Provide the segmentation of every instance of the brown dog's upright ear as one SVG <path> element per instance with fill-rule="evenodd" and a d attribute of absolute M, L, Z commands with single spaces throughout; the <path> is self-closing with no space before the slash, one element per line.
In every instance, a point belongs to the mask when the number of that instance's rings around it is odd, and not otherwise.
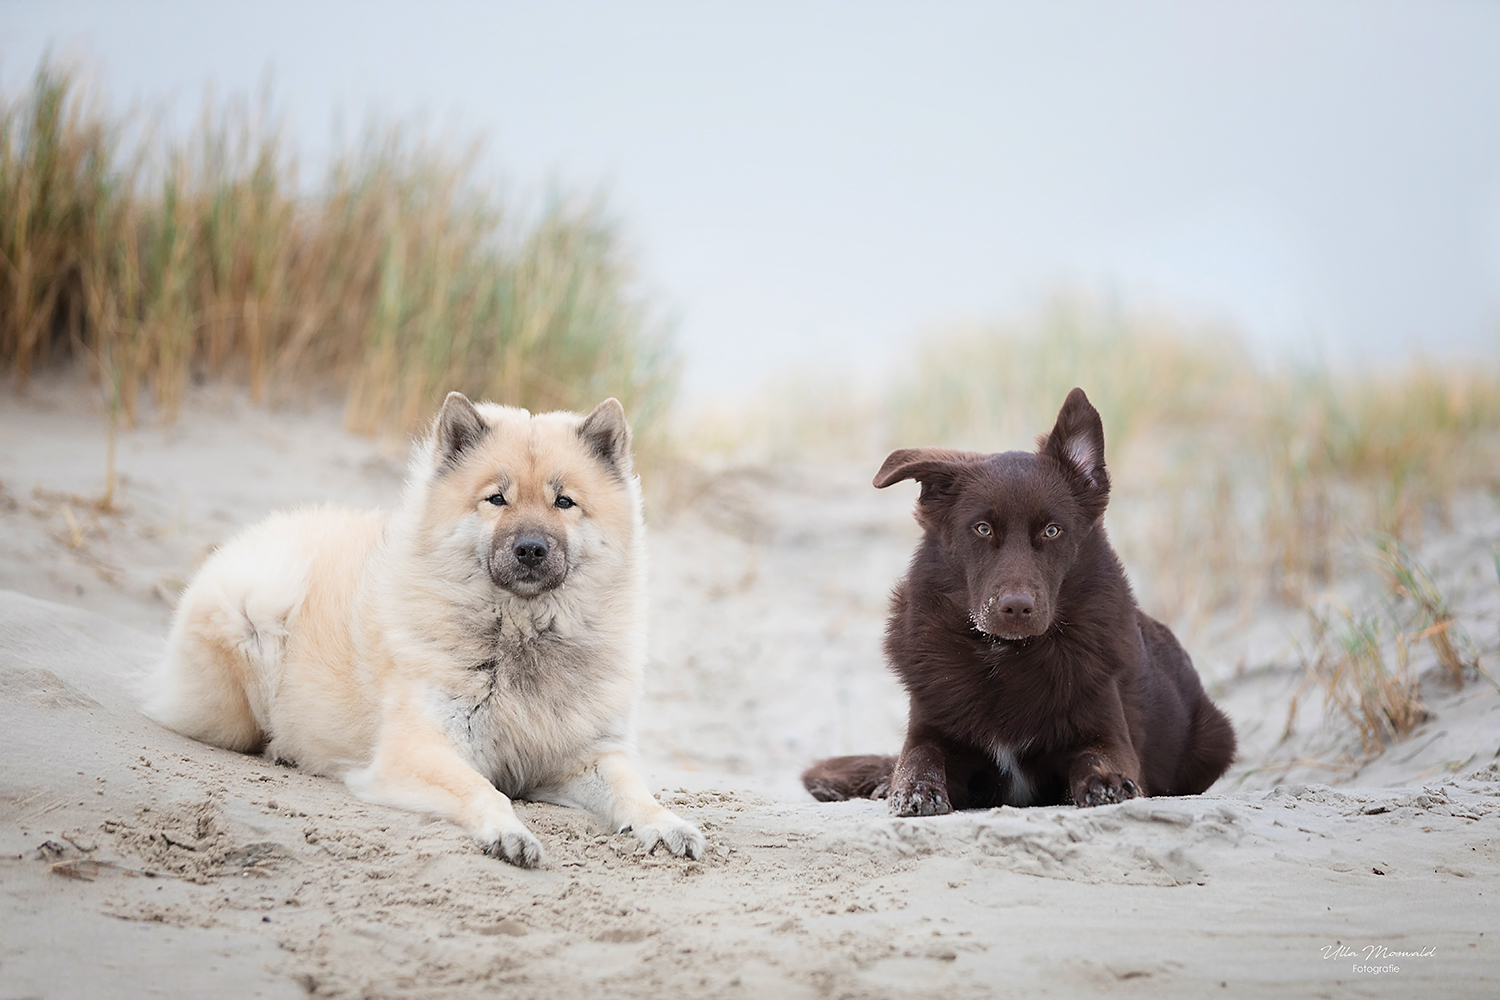
<path fill-rule="evenodd" d="M 889 455 L 873 480 L 873 486 L 882 489 L 901 481 L 912 479 L 921 483 L 919 505 L 928 506 L 954 494 L 956 479 L 965 468 L 983 457 L 978 454 L 938 448 L 897 449 Z"/>
<path fill-rule="evenodd" d="M 1073 484 L 1075 493 L 1095 517 L 1102 515 L 1108 500 L 1110 485 L 1105 463 L 1102 419 L 1081 388 L 1074 387 L 1064 402 L 1052 431 L 1040 443 L 1040 453 L 1055 459 Z"/>
<path fill-rule="evenodd" d="M 490 428 L 484 421 L 471 401 L 460 392 L 454 391 L 449 393 L 434 422 L 434 430 L 438 463 L 443 466 L 454 466 L 465 451 L 470 449 L 488 433 Z"/>
<path fill-rule="evenodd" d="M 611 397 L 598 404 L 579 426 L 579 435 L 601 461 L 615 469 L 622 470 L 628 466 L 632 437 L 622 404 L 616 399 Z"/>

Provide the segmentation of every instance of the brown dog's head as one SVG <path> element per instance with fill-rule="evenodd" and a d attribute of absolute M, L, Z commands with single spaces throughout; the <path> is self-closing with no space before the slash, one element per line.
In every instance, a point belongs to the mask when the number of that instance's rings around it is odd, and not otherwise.
<path fill-rule="evenodd" d="M 1095 529 L 1107 505 L 1109 489 L 1101 418 L 1082 390 L 1076 387 L 1067 397 L 1052 431 L 1039 441 L 1039 451 L 984 455 L 933 448 L 896 450 L 887 459 L 873 481 L 878 489 L 911 478 L 922 484 L 916 514 L 930 538 L 939 542 L 941 556 L 965 578 L 969 619 L 981 632 L 1010 641 L 1040 636 L 1056 624 L 1058 592 L 1083 543 Z"/>
<path fill-rule="evenodd" d="M 486 403 L 474 404 L 461 393 L 450 393 L 434 423 L 429 441 L 426 516 L 429 536 L 437 547 L 453 546 L 478 562 L 495 586 L 526 599 L 558 588 L 580 564 L 619 553 L 638 534 L 639 504 L 630 451 L 631 435 L 621 403 L 611 397 L 586 416 L 563 412 L 532 415 L 525 410 Z"/>

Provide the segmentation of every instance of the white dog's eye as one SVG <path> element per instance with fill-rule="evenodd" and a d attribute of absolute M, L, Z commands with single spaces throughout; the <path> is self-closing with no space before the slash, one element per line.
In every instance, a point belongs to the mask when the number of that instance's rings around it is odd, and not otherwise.
<path fill-rule="evenodd" d="M 988 537 L 992 535 L 993 531 L 992 527 L 988 523 L 980 522 L 973 527 L 977 534 L 984 537 Z"/>
<path fill-rule="evenodd" d="M 1058 537 L 1061 533 L 1061 529 L 1059 525 L 1055 524 L 1048 524 L 1045 528 L 1043 533 L 1045 537 L 1050 539 Z"/>
<path fill-rule="evenodd" d="M 555 507 L 562 509 L 568 509 L 575 506 L 575 502 L 569 497 L 565 495 L 559 495 L 554 502 Z"/>
<path fill-rule="evenodd" d="M 507 502 L 502 493 L 497 493 L 485 498 L 485 501 L 496 506 L 506 506 Z"/>

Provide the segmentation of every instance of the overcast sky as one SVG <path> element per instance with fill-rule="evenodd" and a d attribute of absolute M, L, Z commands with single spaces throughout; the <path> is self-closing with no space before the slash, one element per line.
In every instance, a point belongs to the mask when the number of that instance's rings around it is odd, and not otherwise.
<path fill-rule="evenodd" d="M 83 56 L 113 102 L 169 108 L 184 121 L 198 114 L 205 88 L 254 90 L 270 68 L 277 100 L 311 163 L 329 150 L 334 123 L 422 116 L 459 134 L 484 136 L 510 183 L 541 190 L 551 177 L 585 190 L 603 187 L 639 258 L 644 279 L 675 315 L 691 394 L 746 388 L 793 364 L 887 365 L 915 335 L 956 321 L 1017 316 L 1065 286 L 1232 321 L 1267 349 L 1398 359 L 1410 350 L 1496 355 L 1500 348 L 1500 4 L 1424 2 L 906 4 L 854 3 L 655 4 L 95 3 L 0 1 L 0 81 L 14 94 L 46 50 Z"/>

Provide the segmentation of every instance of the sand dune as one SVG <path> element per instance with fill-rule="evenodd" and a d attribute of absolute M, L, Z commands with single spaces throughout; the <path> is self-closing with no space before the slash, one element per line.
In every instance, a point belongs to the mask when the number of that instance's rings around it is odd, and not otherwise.
<path fill-rule="evenodd" d="M 0 728 L 0 997 L 649 997 L 1332 996 L 1494 996 L 1500 989 L 1495 947 L 1500 859 L 1500 692 L 1478 682 L 1456 692 L 1431 675 L 1423 693 L 1435 715 L 1413 739 L 1345 773 L 1293 769 L 1282 762 L 1349 738 L 1305 719 L 1292 746 L 1278 741 L 1295 675 L 1285 661 L 1238 673 L 1251 631 L 1227 632 L 1193 652 L 1246 739 L 1247 756 L 1210 795 L 1095 808 L 998 809 L 923 820 L 889 818 L 882 803 L 813 804 L 795 775 L 816 754 L 896 747 L 905 701 L 879 661 L 884 599 L 914 540 L 907 495 L 869 490 L 865 468 L 755 470 L 711 477 L 690 509 L 652 528 L 652 661 L 641 716 L 642 770 L 673 808 L 703 824 L 710 848 L 702 862 L 639 854 L 632 836 L 606 834 L 579 812 L 523 802 L 517 809 L 550 853 L 546 868 L 524 872 L 482 856 L 453 825 L 357 802 L 336 782 L 195 743 L 157 727 L 137 713 L 131 679 L 161 651 L 172 593 L 210 546 L 272 507 L 330 498 L 378 505 L 398 485 L 402 455 L 340 432 L 334 411 L 261 413 L 228 396 L 200 399 L 176 427 L 135 430 L 121 437 L 121 513 L 94 516 L 84 501 L 102 490 L 103 440 L 97 415 L 59 386 L 0 404 Z M 1494 526 L 1494 503 L 1476 505 L 1438 544 L 1472 555 Z M 1493 588 L 1468 592 L 1476 622 L 1492 621 Z"/>

